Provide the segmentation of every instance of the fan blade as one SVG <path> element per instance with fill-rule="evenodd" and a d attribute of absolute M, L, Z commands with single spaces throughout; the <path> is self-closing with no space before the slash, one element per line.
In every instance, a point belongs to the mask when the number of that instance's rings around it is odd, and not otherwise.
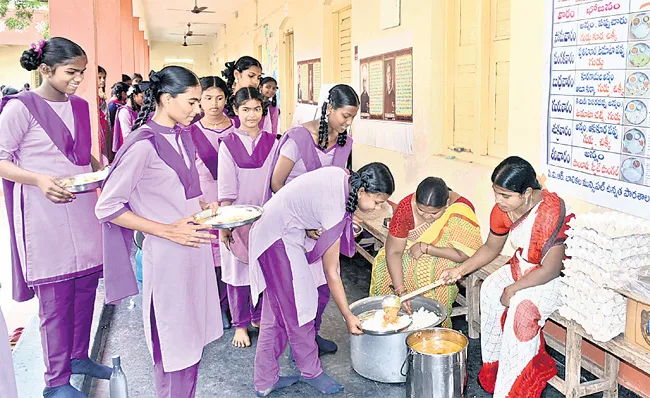
<path fill-rule="evenodd" d="M 204 13 L 216 13 L 213 11 L 206 11 L 207 9 L 207 7 L 201 7 L 199 8 L 194 8 L 194 9 L 190 11 L 195 14 Z"/>
<path fill-rule="evenodd" d="M 193 10 L 179 9 L 165 9 L 169 11 L 173 11 L 186 12 L 191 11 Z"/>

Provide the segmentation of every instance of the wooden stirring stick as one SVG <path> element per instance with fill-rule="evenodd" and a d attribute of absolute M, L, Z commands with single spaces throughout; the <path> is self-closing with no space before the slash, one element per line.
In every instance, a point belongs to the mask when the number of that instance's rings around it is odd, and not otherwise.
<path fill-rule="evenodd" d="M 440 280 L 432 283 L 416 290 L 403 296 L 399 297 L 401 302 L 404 302 L 413 298 L 414 297 L 440 286 L 444 284 L 444 281 Z"/>

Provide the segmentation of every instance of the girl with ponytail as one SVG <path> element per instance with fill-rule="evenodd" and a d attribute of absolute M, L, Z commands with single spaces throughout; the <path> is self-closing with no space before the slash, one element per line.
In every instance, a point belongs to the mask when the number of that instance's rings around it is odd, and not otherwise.
<path fill-rule="evenodd" d="M 271 127 L 271 133 L 279 137 L 278 126 L 280 111 L 277 101 L 277 92 L 278 88 L 277 81 L 273 77 L 267 76 L 261 80 L 260 84 L 262 95 L 263 95 L 268 112 L 266 117 L 270 119 Z"/>
<path fill-rule="evenodd" d="M 318 309 L 318 285 L 327 284 L 341 313 L 346 320 L 348 331 L 353 334 L 361 334 L 361 322 L 350 310 L 339 272 L 339 255 L 353 256 L 355 251 L 354 235 L 352 229 L 352 215 L 357 209 L 364 212 L 373 211 L 387 200 L 395 189 L 393 175 L 383 163 L 373 163 L 363 167 L 356 173 L 337 167 L 323 167 L 300 176 L 277 193 L 264 206 L 264 213 L 250 230 L 250 272 L 253 297 L 264 290 L 263 316 L 265 320 L 258 339 L 254 373 L 254 383 L 257 396 L 265 396 L 276 390 L 293 384 L 301 379 L 324 394 L 332 394 L 343 390 L 343 386 L 323 372 L 318 355 L 314 322 Z M 300 375 L 279 377 L 278 360 L 289 340 Z M 323 230 L 315 245 L 306 246 L 305 230 Z"/>
<path fill-rule="evenodd" d="M 194 397 L 199 363 L 205 346 L 222 335 L 222 319 L 215 297 L 219 297 L 210 242 L 217 237 L 206 230 L 210 227 L 194 224 L 192 215 L 206 208 L 217 209 L 216 203 L 208 205 L 200 201 L 201 189 L 196 163 L 196 150 L 187 127 L 200 111 L 201 88 L 198 77 L 187 69 L 177 66 L 168 66 L 157 72 L 151 71 L 148 82 L 138 84 L 144 91 L 144 101 L 133 129 L 118 152 L 109 175 L 105 181 L 95 212 L 102 223 L 104 246 L 104 271 L 106 302 L 111 303 L 139 292 L 130 261 L 130 253 L 134 229 L 147 235 L 143 249 L 143 317 L 148 345 L 152 350 L 156 396 L 175 397 Z M 192 333 L 186 333 L 191 326 Z"/>
<path fill-rule="evenodd" d="M 208 76 L 200 79 L 202 89 L 201 102 L 201 107 L 204 113 L 203 118 L 191 125 L 190 132 L 193 142 L 197 149 L 196 167 L 198 171 L 202 193 L 201 200 L 207 203 L 218 202 L 218 185 L 217 181 L 218 171 L 218 154 L 221 141 L 224 137 L 233 132 L 234 128 L 230 119 L 223 112 L 229 93 L 226 83 L 220 78 L 215 76 Z M 221 258 L 219 240 L 212 240 L 212 250 L 220 296 L 221 312 L 224 328 L 230 328 L 230 323 L 228 317 L 227 287 L 222 280 Z"/>
<path fill-rule="evenodd" d="M 111 369 L 87 358 L 97 284 L 102 270 L 102 248 L 100 224 L 94 214 L 97 195 L 95 191 L 74 194 L 67 190 L 61 178 L 95 171 L 103 167 L 91 155 L 92 138 L 88 102 L 74 94 L 83 81 L 87 63 L 86 53 L 79 45 L 65 38 L 54 37 L 32 44 L 21 56 L 19 64 L 28 71 L 38 70 L 42 77 L 42 84 L 38 88 L 2 98 L 0 105 L 0 170 L 9 223 L 12 264 L 13 293 L 15 301 L 26 301 L 37 295 L 45 369 L 44 397 L 86 397 L 69 383 L 71 374 L 85 374 L 97 378 L 110 379 Z"/>
<path fill-rule="evenodd" d="M 225 64 L 226 68 L 222 71 L 222 75 L 231 91 L 231 95 L 226 103 L 225 112 L 232 120 L 235 127 L 239 128 L 241 123 L 238 116 L 235 111 L 234 96 L 241 88 L 251 88 L 260 89 L 260 81 L 262 73 L 262 64 L 256 59 L 249 56 L 243 56 L 235 62 L 228 62 Z M 259 128 L 264 131 L 271 132 L 272 129 L 270 121 L 264 117 L 260 119 Z M 263 103 L 262 115 L 267 116 L 267 108 Z"/>
<path fill-rule="evenodd" d="M 116 122 L 113 131 L 113 152 L 117 153 L 119 149 L 122 145 L 124 140 L 131 132 L 144 100 L 144 94 L 141 88 L 137 85 L 132 85 L 128 90 L 126 104 L 118 108 L 116 115 Z"/>
<path fill-rule="evenodd" d="M 271 169 L 272 155 L 277 145 L 276 136 L 259 129 L 259 122 L 262 117 L 262 96 L 256 88 L 241 88 L 233 98 L 234 109 L 241 121 L 241 126 L 223 138 L 219 147 L 218 162 L 218 195 L 221 206 L 240 205 L 253 205 L 260 206 L 264 204 L 269 183 L 268 178 Z M 236 329 L 232 345 L 242 348 L 249 347 L 251 343 L 248 333 L 248 325 L 259 327 L 261 316 L 261 305 L 255 306 L 251 294 L 248 261 L 248 233 L 250 225 L 230 230 L 220 230 L 222 278 L 227 285 L 229 306 L 232 317 L 233 325 Z"/>
<path fill-rule="evenodd" d="M 348 85 L 341 84 L 333 87 L 329 92 L 328 97 L 322 108 L 322 115 L 320 120 L 315 120 L 293 128 L 283 134 L 274 157 L 274 162 L 271 180 L 271 190 L 276 193 L 284 186 L 302 174 L 327 166 L 335 166 L 339 168 L 345 168 L 352 149 L 352 138 L 347 136 L 347 129 L 351 124 L 358 111 L 359 99 L 354 90 Z M 334 342 L 323 338 L 318 335 L 324 310 L 329 301 L 330 293 L 327 285 L 323 279 L 319 289 L 318 310 L 315 321 L 316 337 L 320 354 L 333 353 L 337 351 L 338 347 Z M 308 244 L 313 245 L 318 237 L 317 231 L 308 231 Z"/>

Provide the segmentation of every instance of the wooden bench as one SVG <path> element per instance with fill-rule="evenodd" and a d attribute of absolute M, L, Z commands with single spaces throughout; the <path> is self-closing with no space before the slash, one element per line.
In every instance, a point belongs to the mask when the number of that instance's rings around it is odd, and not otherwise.
<path fill-rule="evenodd" d="M 574 321 L 566 319 L 556 311 L 551 316 L 548 322 L 552 322 L 566 329 L 566 342 L 563 342 L 546 333 L 545 338 L 547 345 L 565 356 L 565 380 L 556 375 L 549 383 L 568 398 L 581 397 L 596 393 L 603 392 L 603 398 L 613 398 L 618 397 L 618 377 L 620 362 L 623 361 L 632 365 L 646 373 L 650 373 L 650 352 L 639 347 L 628 341 L 621 335 L 607 342 L 597 342 L 578 324 Z M 501 255 L 498 259 L 468 276 L 467 280 L 468 302 L 469 311 L 468 318 L 468 330 L 471 338 L 477 338 L 480 333 L 480 289 L 482 281 L 495 271 L 509 259 Z M 588 358 L 582 355 L 582 343 L 584 339 L 605 351 L 604 367 L 597 364 Z M 581 367 L 596 376 L 596 380 L 580 383 Z M 648 302 L 647 299 L 636 297 L 624 291 L 619 291 L 619 293 L 642 302 Z"/>

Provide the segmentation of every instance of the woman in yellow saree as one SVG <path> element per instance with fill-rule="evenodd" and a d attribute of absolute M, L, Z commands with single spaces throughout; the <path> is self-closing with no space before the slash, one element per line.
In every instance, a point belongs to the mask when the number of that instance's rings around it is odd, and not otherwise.
<path fill-rule="evenodd" d="M 428 177 L 419 184 L 415 193 L 407 196 L 399 203 L 390 224 L 388 237 L 385 246 L 377 255 L 373 264 L 370 291 L 370 296 L 392 294 L 391 284 L 397 294 L 402 295 L 436 281 L 444 270 L 455 267 L 473 255 L 482 243 L 479 224 L 472 203 L 457 193 L 449 189 L 442 179 L 434 177 Z M 440 286 L 424 294 L 425 297 L 437 300 L 448 309 L 449 315 L 458 291 L 457 285 Z M 451 327 L 451 317 L 443 323 L 443 327 Z"/>

